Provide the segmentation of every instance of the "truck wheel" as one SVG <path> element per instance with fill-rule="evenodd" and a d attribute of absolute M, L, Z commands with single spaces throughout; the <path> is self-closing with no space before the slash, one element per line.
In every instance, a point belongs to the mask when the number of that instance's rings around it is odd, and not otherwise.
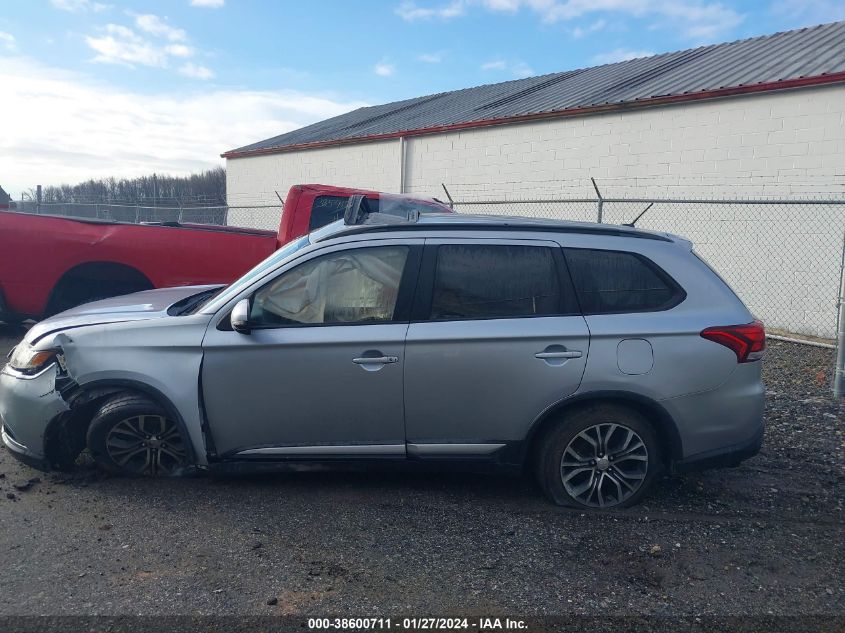
<path fill-rule="evenodd" d="M 45 316 L 51 316 L 80 305 L 94 301 L 150 289 L 152 286 L 148 284 L 99 281 L 93 280 L 70 279 L 58 286 L 55 291 L 45 312 Z"/>
<path fill-rule="evenodd" d="M 189 464 L 187 444 L 177 423 L 169 417 L 162 407 L 145 396 L 133 394 L 123 394 L 106 401 L 92 420 L 87 433 L 87 445 L 95 461 L 107 471 L 124 476 L 171 477 L 183 474 Z"/>
<path fill-rule="evenodd" d="M 652 427 L 644 417 L 635 411 L 615 404 L 605 404 L 586 407 L 570 413 L 549 431 L 540 449 L 537 474 L 546 495 L 557 505 L 596 509 L 622 508 L 637 504 L 650 488 L 661 466 L 660 448 Z"/>
<path fill-rule="evenodd" d="M 144 275 L 130 267 L 116 264 L 99 263 L 81 265 L 67 272 L 57 283 L 52 292 L 45 310 L 45 318 L 82 304 L 106 298 L 152 289 L 153 285 Z"/>

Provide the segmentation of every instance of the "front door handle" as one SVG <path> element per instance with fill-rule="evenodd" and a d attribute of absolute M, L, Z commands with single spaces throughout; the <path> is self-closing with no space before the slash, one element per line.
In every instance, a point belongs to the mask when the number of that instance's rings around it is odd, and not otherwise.
<path fill-rule="evenodd" d="M 542 359 L 564 359 L 579 358 L 583 355 L 581 351 L 574 350 L 560 351 L 540 352 L 535 354 L 535 358 Z"/>
<path fill-rule="evenodd" d="M 397 363 L 399 359 L 395 356 L 383 356 L 379 357 L 365 357 L 353 358 L 352 362 L 359 365 L 378 364 L 386 364 Z"/>

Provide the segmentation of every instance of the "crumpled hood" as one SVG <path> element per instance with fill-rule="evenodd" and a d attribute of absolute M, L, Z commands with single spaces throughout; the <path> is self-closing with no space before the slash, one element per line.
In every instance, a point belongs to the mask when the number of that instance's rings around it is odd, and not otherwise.
<path fill-rule="evenodd" d="M 31 344 L 46 335 L 55 332 L 79 327 L 121 322 L 148 320 L 167 316 L 167 309 L 176 302 L 204 291 L 222 287 L 222 285 L 204 285 L 200 286 L 184 286 L 151 290 L 110 298 L 81 305 L 39 322 L 28 331 L 25 340 Z"/>

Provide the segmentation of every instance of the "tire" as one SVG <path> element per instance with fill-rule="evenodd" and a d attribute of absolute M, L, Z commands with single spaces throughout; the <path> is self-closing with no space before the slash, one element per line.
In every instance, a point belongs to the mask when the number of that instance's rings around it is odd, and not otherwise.
<path fill-rule="evenodd" d="M 647 494 L 662 466 L 659 443 L 652 427 L 642 415 L 632 409 L 614 404 L 590 405 L 569 413 L 550 429 L 539 446 L 536 473 L 541 487 L 549 499 L 557 505 L 601 510 L 628 507 L 636 504 Z"/>
<path fill-rule="evenodd" d="M 190 465 L 188 444 L 178 424 L 168 416 L 164 409 L 146 396 L 133 394 L 121 394 L 110 399 L 104 403 L 92 420 L 87 432 L 87 446 L 97 464 L 104 469 L 118 475 L 134 477 L 172 477 L 184 474 Z"/>

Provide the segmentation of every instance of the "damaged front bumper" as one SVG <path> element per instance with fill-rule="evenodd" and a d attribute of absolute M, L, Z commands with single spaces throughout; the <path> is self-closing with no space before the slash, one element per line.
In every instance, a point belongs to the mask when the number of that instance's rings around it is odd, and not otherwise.
<path fill-rule="evenodd" d="M 53 363 L 35 375 L 27 375 L 16 371 L 7 365 L 0 373 L 0 418 L 2 418 L 2 431 L 0 435 L 4 444 L 14 456 L 28 464 L 45 470 L 50 467 L 45 454 L 45 434 L 51 422 L 58 416 L 69 411 L 69 407 L 57 389 L 56 381 L 59 370 L 57 363 Z"/>

